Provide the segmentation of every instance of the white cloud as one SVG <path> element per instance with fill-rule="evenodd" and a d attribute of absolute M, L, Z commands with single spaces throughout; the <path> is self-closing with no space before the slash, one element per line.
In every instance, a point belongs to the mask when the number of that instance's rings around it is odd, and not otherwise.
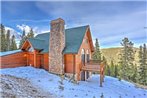
<path fill-rule="evenodd" d="M 91 28 L 93 39 L 98 38 L 101 43 L 102 47 L 104 45 L 109 45 L 107 44 L 108 42 L 110 46 L 111 45 L 115 43 L 115 46 L 117 42 L 119 45 L 122 38 L 127 37 L 136 40 L 140 38 L 141 40 L 144 36 L 145 39 L 146 34 L 145 30 L 143 30 L 144 25 L 145 27 L 146 13 L 146 9 L 144 9 L 144 6 L 139 6 L 140 5 L 139 3 L 141 2 L 138 2 L 138 5 L 136 3 L 131 5 L 126 2 L 119 3 L 117 2 L 93 2 L 91 5 L 91 2 L 87 3 L 81 2 L 76 3 L 74 2 L 37 2 L 36 5 L 42 11 L 50 16 L 52 16 L 51 19 L 59 18 L 60 17 L 64 19 L 65 19 L 66 27 L 67 28 L 77 26 L 85 25 L 89 24 Z M 42 28 L 43 27 L 38 27 L 37 30 L 38 33 L 43 32 L 49 31 L 49 29 L 48 27 Z M 144 38 L 142 41 L 138 41 L 138 43 L 143 43 L 144 42 Z"/>
<path fill-rule="evenodd" d="M 30 32 L 31 28 L 33 29 L 35 37 L 40 31 L 39 29 L 41 29 L 36 26 L 34 27 L 29 26 L 25 24 L 22 24 L 20 25 L 15 26 L 20 30 L 22 31 L 25 30 L 26 34 L 26 35 Z"/>
<path fill-rule="evenodd" d="M 31 29 L 31 27 L 27 25 L 23 24 L 21 25 L 17 25 L 16 27 L 22 31 L 25 30 L 26 33 L 29 33 Z"/>

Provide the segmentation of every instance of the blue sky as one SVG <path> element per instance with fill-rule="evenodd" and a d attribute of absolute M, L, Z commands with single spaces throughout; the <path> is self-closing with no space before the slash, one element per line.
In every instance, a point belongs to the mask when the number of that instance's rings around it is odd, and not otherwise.
<path fill-rule="evenodd" d="M 147 26 L 147 21 L 146 17 L 147 17 L 146 13 L 147 9 L 145 1 L 109 1 L 102 1 L 75 2 L 74 1 L 68 2 L 63 2 L 55 1 L 57 2 L 49 1 L 6 1 L 1 3 L 1 21 L 4 25 L 15 29 L 16 31 L 21 32 L 21 28 L 24 26 L 28 27 L 32 27 L 38 33 L 49 31 L 50 27 L 49 24 L 52 19 L 55 19 L 60 17 L 64 19 L 66 23 L 66 28 L 75 27 L 85 25 L 90 25 L 91 30 L 93 39 L 98 38 L 100 44 L 102 48 L 120 46 L 120 42 L 124 37 L 128 37 L 131 41 L 135 43 L 135 46 L 138 46 L 144 43 L 147 43 L 147 30 L 143 28 Z"/>

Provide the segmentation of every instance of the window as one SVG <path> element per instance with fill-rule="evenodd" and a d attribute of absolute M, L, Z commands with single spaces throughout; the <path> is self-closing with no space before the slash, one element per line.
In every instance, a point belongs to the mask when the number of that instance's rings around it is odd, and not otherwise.
<path fill-rule="evenodd" d="M 85 50 L 83 48 L 81 51 L 81 54 L 85 54 Z"/>
<path fill-rule="evenodd" d="M 87 50 L 86 53 L 86 58 L 87 64 L 90 60 L 90 57 L 89 50 Z"/>

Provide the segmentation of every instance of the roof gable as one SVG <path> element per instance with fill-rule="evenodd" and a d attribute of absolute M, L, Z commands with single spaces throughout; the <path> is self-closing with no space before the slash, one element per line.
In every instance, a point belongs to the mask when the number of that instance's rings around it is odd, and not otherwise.
<path fill-rule="evenodd" d="M 78 51 L 82 43 L 83 39 L 88 27 L 89 27 L 88 25 L 86 26 L 77 27 L 73 28 L 65 29 L 65 47 L 63 51 L 64 54 L 73 53 L 78 53 Z M 34 38 L 28 39 L 32 45 L 35 49 L 42 49 L 41 53 L 45 53 L 49 52 L 49 44 L 50 32 L 46 33 L 39 34 Z"/>

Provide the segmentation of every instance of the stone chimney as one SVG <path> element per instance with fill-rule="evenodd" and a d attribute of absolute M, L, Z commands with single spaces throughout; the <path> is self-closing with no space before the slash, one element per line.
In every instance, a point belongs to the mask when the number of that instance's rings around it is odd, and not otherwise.
<path fill-rule="evenodd" d="M 63 74 L 64 72 L 64 68 L 62 67 L 64 67 L 63 63 L 64 65 L 63 60 L 63 54 L 62 52 L 65 46 L 65 32 L 64 25 L 65 23 L 63 19 L 59 18 L 55 20 L 53 20 L 51 21 L 50 26 L 50 37 L 49 52 L 49 72 L 57 74 Z"/>

